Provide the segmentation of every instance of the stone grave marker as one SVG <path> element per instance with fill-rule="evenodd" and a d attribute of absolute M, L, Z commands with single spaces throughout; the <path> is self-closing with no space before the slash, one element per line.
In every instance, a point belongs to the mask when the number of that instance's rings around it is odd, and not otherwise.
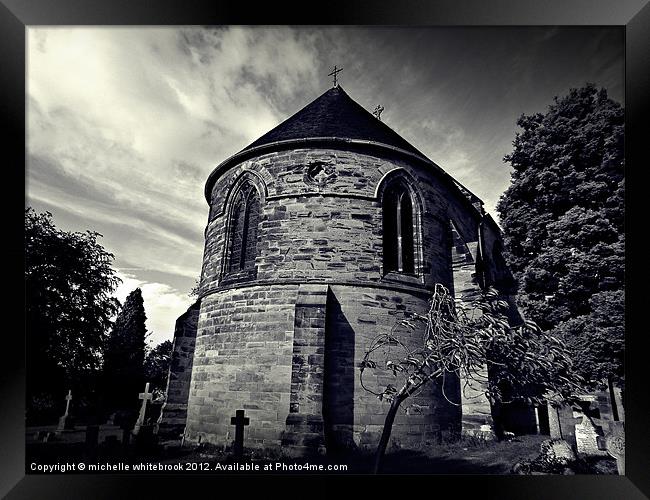
<path fill-rule="evenodd" d="M 547 406 L 548 410 L 549 426 L 549 431 L 551 439 L 561 439 L 563 438 L 561 430 L 561 427 L 558 410 L 557 408 L 548 403 Z"/>
<path fill-rule="evenodd" d="M 614 425 L 609 433 L 605 437 L 605 442 L 607 453 L 611 456 L 616 459 L 617 467 L 619 475 L 625 475 L 625 434 L 622 425 Z M 614 424 L 620 424 L 620 422 L 614 422 Z"/>
<path fill-rule="evenodd" d="M 241 458 L 243 455 L 243 442 L 244 426 L 249 425 L 250 421 L 248 417 L 245 417 L 245 410 L 236 410 L 236 417 L 231 417 L 231 425 L 235 426 L 234 454 L 235 458 Z"/>
<path fill-rule="evenodd" d="M 64 430 L 74 430 L 74 420 L 69 414 L 69 408 L 72 397 L 71 390 L 69 390 L 65 398 L 66 402 L 66 407 L 64 415 L 59 418 L 59 420 L 56 432 L 59 434 Z"/>
<path fill-rule="evenodd" d="M 583 414 L 582 422 L 575 425 L 575 430 L 576 448 L 579 453 L 591 456 L 605 456 L 607 453 L 599 449 L 598 442 L 598 437 L 601 435 L 589 416 Z"/>
<path fill-rule="evenodd" d="M 139 394 L 139 397 L 142 401 L 140 412 L 132 432 L 134 435 L 138 435 L 139 432 L 144 423 L 145 417 L 146 412 L 147 402 L 151 400 L 153 396 L 153 394 L 149 392 L 150 383 L 147 381 L 144 392 Z"/>

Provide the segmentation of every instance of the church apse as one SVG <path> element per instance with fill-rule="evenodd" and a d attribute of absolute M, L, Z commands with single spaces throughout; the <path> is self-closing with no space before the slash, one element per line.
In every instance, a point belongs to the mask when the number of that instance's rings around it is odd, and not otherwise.
<path fill-rule="evenodd" d="M 377 446 L 388 405 L 361 388 L 358 367 L 373 336 L 390 329 L 407 312 L 424 313 L 434 284 L 441 283 L 453 290 L 452 237 L 449 220 L 453 218 L 466 236 L 477 235 L 482 215 L 448 175 L 378 119 L 352 100 L 341 88 L 336 86 L 249 146 L 215 168 L 205 187 L 210 209 L 200 287 L 200 309 L 187 407 L 186 440 L 231 445 L 235 431 L 229 419 L 242 409 L 251 420 L 244 432 L 245 447 L 283 448 L 297 453 Z M 403 411 L 397 416 L 392 435 L 392 444 L 405 448 L 419 447 L 447 431 L 458 432 L 461 422 L 459 382 L 448 376 L 444 396 L 439 385 L 432 384 L 413 401 L 423 410 L 418 413 Z M 421 343 L 422 332 L 402 332 L 405 344 Z"/>

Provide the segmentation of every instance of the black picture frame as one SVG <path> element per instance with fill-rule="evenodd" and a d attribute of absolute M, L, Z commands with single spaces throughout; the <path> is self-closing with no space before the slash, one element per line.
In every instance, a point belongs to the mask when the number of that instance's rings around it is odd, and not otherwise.
<path fill-rule="evenodd" d="M 239 483 L 232 493 L 224 484 L 226 476 L 170 475 L 24 475 L 24 314 L 21 260 L 24 253 L 22 245 L 25 172 L 25 31 L 31 25 L 110 25 L 324 24 L 445 25 L 616 25 L 626 27 L 626 154 L 628 185 L 626 204 L 627 273 L 626 294 L 626 398 L 627 476 L 526 477 L 518 476 L 422 476 L 404 481 L 391 477 L 319 476 L 335 491 L 342 480 L 383 487 L 391 482 L 404 489 L 402 494 L 434 496 L 456 491 L 464 497 L 512 499 L 573 498 L 606 499 L 638 499 L 650 497 L 650 451 L 648 429 L 650 409 L 645 372 L 644 338 L 648 328 L 639 328 L 648 294 L 641 287 L 646 265 L 642 259 L 643 213 L 643 180 L 645 135 L 643 126 L 648 116 L 648 94 L 650 87 L 650 7 L 647 0 L 474 0 L 420 1 L 414 0 L 361 2 L 341 1 L 296 4 L 273 2 L 254 5 L 249 2 L 157 0 L 0 0 L 0 83 L 2 87 L 2 132 L 8 146 L 4 150 L 4 247 L 10 261 L 5 264 L 6 290 L 0 384 L 0 495 L 10 498 L 121 498 L 138 489 L 149 498 L 182 495 L 228 495 L 243 491 L 251 477 L 230 476 Z M 290 489 L 283 487 L 285 495 L 312 494 L 314 476 L 291 476 Z M 282 477 L 257 477 L 253 479 L 277 484 Z"/>

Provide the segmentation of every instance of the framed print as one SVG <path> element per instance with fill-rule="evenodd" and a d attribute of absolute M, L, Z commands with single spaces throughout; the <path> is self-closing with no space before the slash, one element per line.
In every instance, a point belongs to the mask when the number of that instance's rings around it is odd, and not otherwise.
<path fill-rule="evenodd" d="M 4 132 L 8 136 L 7 193 L 23 199 L 24 220 L 20 222 L 19 200 L 7 195 L 8 256 L 25 265 L 8 265 L 22 294 L 10 287 L 5 346 L 2 491 L 8 498 L 121 495 L 136 488 L 168 495 L 253 483 L 369 485 L 389 481 L 462 487 L 465 496 L 492 494 L 501 498 L 643 498 L 650 493 L 642 328 L 640 236 L 642 124 L 647 113 L 649 8 L 645 1 L 624 1 L 614 9 L 606 2 L 466 2 L 330 4 L 315 15 L 278 5 L 242 6 L 227 2 L 24 2 L 2 0 Z"/>

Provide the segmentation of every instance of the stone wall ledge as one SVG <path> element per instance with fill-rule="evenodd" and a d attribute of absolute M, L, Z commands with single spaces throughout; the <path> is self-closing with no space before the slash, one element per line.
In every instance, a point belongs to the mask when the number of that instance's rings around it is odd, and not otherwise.
<path fill-rule="evenodd" d="M 425 285 L 417 285 L 413 286 L 386 280 L 376 281 L 325 280 L 321 279 L 284 279 L 281 284 L 275 279 L 268 280 L 258 280 L 235 284 L 215 287 L 203 291 L 200 295 L 201 299 L 213 294 L 236 289 L 245 289 L 259 287 L 266 287 L 273 286 L 277 288 L 283 286 L 318 285 L 341 286 L 376 288 L 380 289 L 410 293 L 426 296 L 433 293 L 433 287 L 429 287 Z"/>

